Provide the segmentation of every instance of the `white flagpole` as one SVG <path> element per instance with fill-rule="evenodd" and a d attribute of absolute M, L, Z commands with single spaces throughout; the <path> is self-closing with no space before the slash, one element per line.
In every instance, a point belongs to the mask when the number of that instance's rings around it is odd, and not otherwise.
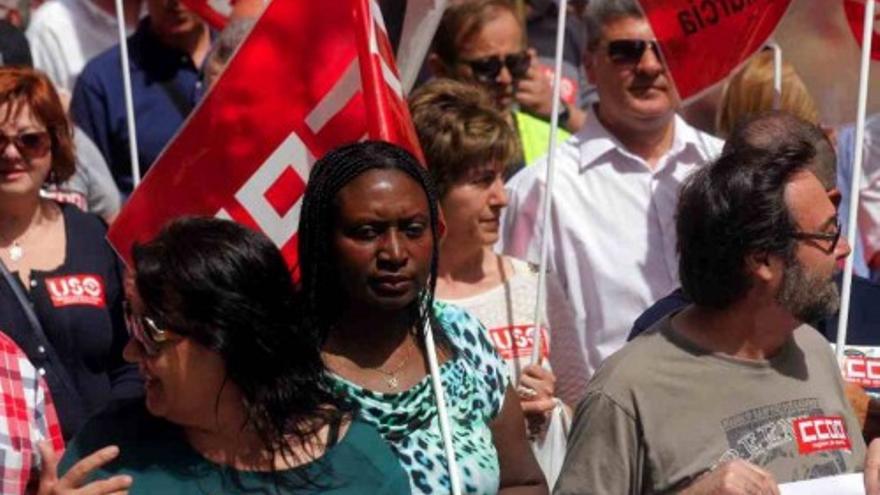
<path fill-rule="evenodd" d="M 558 130 L 558 115 L 560 103 L 560 93 L 565 27 L 567 8 L 567 0 L 560 0 L 558 6 L 558 15 L 554 67 L 554 73 L 552 83 L 552 100 L 547 169 L 545 178 L 546 186 L 542 201 L 542 210 L 541 223 L 542 227 L 541 251 L 537 284 L 537 293 L 534 316 L 533 347 L 531 357 L 531 364 L 539 364 L 541 359 L 543 316 L 546 294 L 546 277 L 549 247 L 550 218 L 552 201 L 551 196 L 555 179 L 555 152 Z"/>
<path fill-rule="evenodd" d="M 435 32 L 447 5 L 447 0 L 408 0 L 399 45 L 396 56 L 401 81 L 404 87 L 404 91 L 408 93 L 415 83 Z"/>
<path fill-rule="evenodd" d="M 852 167 L 852 179 L 850 187 L 849 208 L 847 240 L 851 246 L 855 246 L 857 229 L 857 214 L 860 192 L 860 183 L 863 167 L 864 133 L 868 92 L 868 86 L 870 70 L 875 2 L 870 0 L 865 3 L 865 15 L 863 28 L 862 49 L 856 126 L 854 159 Z M 838 324 L 836 347 L 836 354 L 839 361 L 843 360 L 847 333 L 854 259 L 854 251 L 846 258 L 843 276 L 840 310 Z"/>
<path fill-rule="evenodd" d="M 425 323 L 424 332 L 425 346 L 435 399 L 437 404 L 439 425 L 444 444 L 451 486 L 451 495 L 461 495 L 461 480 L 454 449 L 451 428 L 449 421 L 444 391 L 440 374 L 432 328 L 431 328 L 430 317 Z M 434 309 L 429 307 L 429 311 Z"/>
<path fill-rule="evenodd" d="M 774 90 L 773 101 L 773 109 L 778 111 L 781 107 L 782 93 L 782 51 L 780 46 L 776 42 L 771 42 L 766 45 L 773 51 L 774 73 L 773 86 Z"/>
<path fill-rule="evenodd" d="M 120 42 L 120 49 L 122 73 L 128 132 L 129 136 L 129 148 L 133 186 L 136 188 L 140 181 L 140 168 L 137 151 L 137 146 L 136 127 L 134 115 L 129 58 L 126 40 L 126 24 L 123 4 L 123 0 L 115 0 L 118 28 L 118 34 Z"/>

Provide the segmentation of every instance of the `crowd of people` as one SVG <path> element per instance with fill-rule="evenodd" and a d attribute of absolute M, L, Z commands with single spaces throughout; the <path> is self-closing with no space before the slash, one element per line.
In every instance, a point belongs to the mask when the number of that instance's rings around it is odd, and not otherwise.
<path fill-rule="evenodd" d="M 853 173 L 851 128 L 825 128 L 796 67 L 784 65 L 782 96 L 774 96 L 772 54 L 758 52 L 710 98 L 682 108 L 650 25 L 635 0 L 573 1 L 565 35 L 555 186 L 546 184 L 552 100 L 550 64 L 558 5 L 551 0 L 455 0 L 447 7 L 408 105 L 425 163 L 395 144 L 373 140 L 342 144 L 312 165 L 299 212 L 297 277 L 268 236 L 227 220 L 195 216 L 171 220 L 155 238 L 133 247 L 127 268 L 104 237 L 135 185 L 128 146 L 134 136 L 142 173 L 155 160 L 246 38 L 262 2 L 240 9 L 219 33 L 177 0 L 124 0 L 137 135 L 127 134 L 114 3 L 107 0 L 0 1 L 0 489 L 0 494 L 233 493 L 452 493 L 456 482 L 462 493 L 648 494 L 778 494 L 782 483 L 861 472 L 867 495 L 880 495 L 880 404 L 857 384 L 844 382 L 829 343 L 836 339 L 842 260 L 856 255 L 848 342 L 864 347 L 880 345 L 880 285 L 871 278 L 880 265 L 880 226 L 860 214 L 857 246 L 846 242 L 847 177 Z M 865 188 L 880 188 L 875 176 L 869 148 Z M 544 240 L 549 243 L 546 272 L 538 270 Z M 541 217 L 545 201 L 553 208 L 548 224 Z"/>

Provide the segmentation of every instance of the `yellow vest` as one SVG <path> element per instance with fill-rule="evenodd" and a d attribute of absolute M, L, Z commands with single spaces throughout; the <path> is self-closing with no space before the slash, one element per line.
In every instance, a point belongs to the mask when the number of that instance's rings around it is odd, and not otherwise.
<path fill-rule="evenodd" d="M 514 114 L 517 129 L 522 147 L 524 161 L 526 166 L 533 164 L 537 159 L 547 154 L 548 150 L 550 134 L 550 126 L 549 122 L 517 110 Z M 557 134 L 557 145 L 561 143 L 570 137 L 570 133 L 559 126 Z"/>

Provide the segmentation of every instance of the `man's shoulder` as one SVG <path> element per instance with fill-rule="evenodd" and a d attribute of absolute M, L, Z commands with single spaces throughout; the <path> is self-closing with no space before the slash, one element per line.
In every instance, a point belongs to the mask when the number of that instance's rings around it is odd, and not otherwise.
<path fill-rule="evenodd" d="M 121 80 L 119 77 L 120 71 L 120 47 L 118 43 L 99 53 L 93 58 L 86 63 L 77 80 L 77 85 L 82 84 L 86 84 L 90 86 L 103 86 L 112 81 Z"/>
<path fill-rule="evenodd" d="M 645 387 L 650 387 L 651 381 L 658 377 L 658 369 L 663 367 L 664 361 L 673 357 L 681 351 L 670 342 L 667 333 L 668 325 L 668 318 L 664 318 L 639 337 L 628 343 L 605 360 L 592 378 L 587 392 L 601 390 L 604 394 L 613 398 L 629 396 L 633 390 Z"/>

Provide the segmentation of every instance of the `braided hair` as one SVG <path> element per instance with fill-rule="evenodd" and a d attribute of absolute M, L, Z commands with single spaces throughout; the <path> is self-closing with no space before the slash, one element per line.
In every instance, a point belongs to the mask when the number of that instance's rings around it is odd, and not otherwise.
<path fill-rule="evenodd" d="M 339 313 L 338 296 L 346 292 L 339 285 L 332 241 L 335 224 L 335 199 L 341 189 L 363 173 L 373 169 L 400 170 L 419 184 L 427 196 L 433 245 L 431 256 L 429 277 L 419 295 L 409 306 L 417 335 L 423 338 L 425 323 L 430 322 L 438 343 L 448 351 L 454 352 L 454 348 L 437 322 L 432 309 L 437 275 L 439 232 L 439 200 L 437 190 L 427 170 L 408 151 L 386 142 L 378 141 L 367 141 L 338 147 L 317 161 L 311 171 L 303 201 L 298 234 L 298 254 L 300 273 L 300 296 L 304 317 L 310 328 L 317 332 L 322 342 L 327 340 L 329 329 L 338 321 Z"/>

